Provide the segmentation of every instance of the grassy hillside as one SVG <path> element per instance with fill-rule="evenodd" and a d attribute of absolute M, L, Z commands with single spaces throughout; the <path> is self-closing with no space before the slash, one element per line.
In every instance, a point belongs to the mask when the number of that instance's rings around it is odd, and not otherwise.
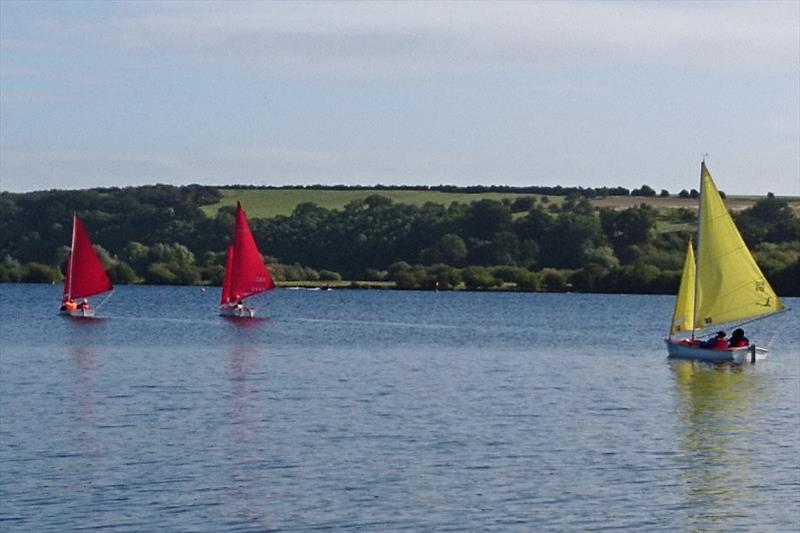
<path fill-rule="evenodd" d="M 310 202 L 329 209 L 340 209 L 350 202 L 376 194 L 390 198 L 395 202 L 420 206 L 427 202 L 448 205 L 454 202 L 468 203 L 482 199 L 502 200 L 534 195 L 515 193 L 454 193 L 434 191 L 400 190 L 385 190 L 377 191 L 372 189 L 354 190 L 269 189 L 221 189 L 222 198 L 220 202 L 202 208 L 207 215 L 212 216 L 223 206 L 235 206 L 236 200 L 240 201 L 250 217 L 257 218 L 268 218 L 280 215 L 289 215 L 299 203 Z M 656 208 L 668 209 L 684 207 L 689 208 L 697 208 L 697 200 L 674 197 L 665 198 L 651 197 L 612 196 L 591 200 L 595 206 L 622 209 L 639 205 L 645 203 Z M 759 198 L 751 196 L 729 196 L 726 200 L 726 204 L 730 209 L 740 210 L 751 206 Z M 800 198 L 792 197 L 788 201 L 796 211 L 800 211 Z M 563 197 L 550 196 L 551 203 L 557 204 L 563 202 Z"/>
<path fill-rule="evenodd" d="M 320 190 L 286 189 L 220 189 L 223 199 L 218 203 L 202 207 L 205 213 L 212 216 L 223 206 L 235 206 L 238 199 L 250 218 L 267 218 L 279 215 L 289 215 L 299 203 L 311 202 L 328 209 L 340 209 L 350 202 L 378 194 L 391 199 L 395 202 L 420 206 L 427 202 L 448 205 L 454 202 L 468 203 L 482 199 L 502 200 L 535 195 L 511 193 L 449 193 L 434 191 L 396 190 L 384 190 L 378 191 L 370 189 L 358 190 Z M 552 203 L 559 203 L 564 199 L 559 197 L 551 197 Z"/>

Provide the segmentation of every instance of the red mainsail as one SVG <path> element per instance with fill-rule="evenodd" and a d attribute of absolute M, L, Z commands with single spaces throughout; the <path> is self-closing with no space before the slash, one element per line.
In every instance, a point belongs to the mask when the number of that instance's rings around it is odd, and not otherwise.
<path fill-rule="evenodd" d="M 113 286 L 98 257 L 79 218 L 74 215 L 73 222 L 73 230 L 71 251 L 67 259 L 66 276 L 63 293 L 63 301 L 79 298 L 84 298 L 104 292 L 112 290 Z"/>
<path fill-rule="evenodd" d="M 268 270 L 264 264 L 255 242 L 246 217 L 238 201 L 237 203 L 236 216 L 233 244 L 229 247 L 226 262 L 225 281 L 223 287 L 221 304 L 234 303 L 247 297 L 275 288 L 275 284 Z"/>

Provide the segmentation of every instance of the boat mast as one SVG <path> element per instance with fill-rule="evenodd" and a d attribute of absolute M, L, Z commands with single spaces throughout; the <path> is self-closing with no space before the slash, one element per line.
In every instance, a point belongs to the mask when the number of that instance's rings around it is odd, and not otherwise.
<path fill-rule="evenodd" d="M 701 229 L 701 225 L 703 218 L 703 170 L 705 167 L 705 159 L 708 154 L 706 153 L 703 157 L 701 164 L 699 195 L 698 219 L 696 241 L 695 247 L 697 251 L 695 255 L 695 269 L 694 292 L 694 299 L 691 328 L 692 328 L 691 339 L 695 340 L 696 320 L 698 308 L 698 291 L 700 275 L 700 247 L 702 243 L 700 241 Z"/>
<path fill-rule="evenodd" d="M 77 217 L 75 212 L 73 212 L 73 224 L 71 244 L 70 255 L 69 273 L 68 280 L 69 287 L 67 296 L 70 301 L 72 298 L 72 291 L 73 289 L 72 284 L 74 269 L 74 256 L 76 236 L 76 231 Z"/>

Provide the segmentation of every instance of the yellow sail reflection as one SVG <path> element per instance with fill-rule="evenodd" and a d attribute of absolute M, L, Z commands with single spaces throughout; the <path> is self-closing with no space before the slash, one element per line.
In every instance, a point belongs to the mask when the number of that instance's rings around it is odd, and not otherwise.
<path fill-rule="evenodd" d="M 670 334 L 675 334 L 681 332 L 692 331 L 695 300 L 694 296 L 695 284 L 695 258 L 692 245 L 690 240 L 688 245 L 681 279 L 672 320 Z"/>
<path fill-rule="evenodd" d="M 704 162 L 701 166 L 701 200 L 697 249 L 697 282 L 695 328 L 701 329 L 721 324 L 755 318 L 782 310 L 783 306 L 751 255 L 726 208 Z"/>
<path fill-rule="evenodd" d="M 759 374 L 743 371 L 741 367 L 720 366 L 714 367 L 694 361 L 673 361 L 670 365 L 674 375 L 680 409 L 677 430 L 680 453 L 685 467 L 678 471 L 678 480 L 685 486 L 686 504 L 691 531 L 725 530 L 724 523 L 733 526 L 740 519 L 746 519 L 763 504 L 764 494 L 750 489 L 761 482 L 753 468 L 754 454 L 747 444 L 754 437 L 753 420 L 759 411 L 751 409 L 759 392 Z M 742 508 L 742 494 L 747 494 L 748 508 Z"/>

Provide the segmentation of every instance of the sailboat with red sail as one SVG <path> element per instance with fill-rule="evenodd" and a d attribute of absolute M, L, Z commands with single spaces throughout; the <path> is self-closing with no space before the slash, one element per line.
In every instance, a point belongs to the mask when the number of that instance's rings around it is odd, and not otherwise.
<path fill-rule="evenodd" d="M 239 202 L 237 202 L 233 242 L 228 246 L 226 259 L 225 276 L 222 290 L 220 315 L 226 317 L 250 318 L 255 316 L 255 310 L 244 305 L 244 299 L 276 288 L 270 273 L 265 265 L 255 242 L 245 214 Z"/>
<path fill-rule="evenodd" d="M 70 253 L 67 258 L 65 279 L 60 314 L 75 317 L 94 317 L 95 311 L 89 303 L 88 297 L 113 290 L 113 286 L 96 253 L 80 219 L 74 214 L 72 236 Z"/>

